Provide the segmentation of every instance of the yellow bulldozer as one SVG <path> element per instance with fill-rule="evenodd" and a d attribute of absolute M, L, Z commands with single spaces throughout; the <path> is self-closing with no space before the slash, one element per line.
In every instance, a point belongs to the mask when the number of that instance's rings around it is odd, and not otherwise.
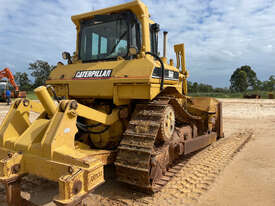
<path fill-rule="evenodd" d="M 206 147 L 223 136 L 222 113 L 222 105 L 216 99 L 204 97 L 195 98 L 187 96 L 187 80 L 188 74 L 185 63 L 184 43 L 173 46 L 176 56 L 175 66 L 172 59 L 168 61 L 166 55 L 166 47 L 167 32 L 164 32 L 164 52 L 163 57 L 159 57 L 158 42 L 159 25 L 150 19 L 148 8 L 139 0 L 78 15 L 72 16 L 72 20 L 76 27 L 76 50 L 72 56 L 67 52 L 62 53 L 63 58 L 67 60 L 66 66 L 60 61 L 47 79 L 47 86 L 42 86 L 34 90 L 40 102 L 27 99 L 18 99 L 12 104 L 8 113 L 0 126 L 0 181 L 5 184 L 8 204 L 14 206 L 24 205 L 25 200 L 20 196 L 20 178 L 28 174 L 32 174 L 59 183 L 59 193 L 54 199 L 55 204 L 65 206 L 80 204 L 83 198 L 91 191 L 104 182 L 104 165 L 113 164 L 115 168 L 117 180 L 147 192 L 158 192 L 176 172 L 173 168 L 180 157 Z M 30 112 L 40 113 L 35 120 L 30 119 Z"/>

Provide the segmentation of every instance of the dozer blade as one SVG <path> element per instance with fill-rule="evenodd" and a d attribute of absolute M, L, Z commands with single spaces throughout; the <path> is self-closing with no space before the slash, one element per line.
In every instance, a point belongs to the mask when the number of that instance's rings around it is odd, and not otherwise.
<path fill-rule="evenodd" d="M 8 113 L 0 127 L 0 181 L 6 185 L 7 191 L 7 201 L 10 206 L 17 206 L 24 205 L 26 201 L 20 196 L 20 178 L 27 174 L 31 174 L 51 180 L 59 183 L 59 194 L 54 198 L 54 202 L 58 205 L 62 205 L 66 206 L 79 204 L 88 192 L 104 182 L 103 165 L 112 159 L 113 155 L 113 151 L 101 150 L 92 150 L 86 145 L 74 140 L 77 132 L 76 121 L 79 111 L 83 107 L 79 106 L 75 100 L 64 100 L 60 102 L 58 106 L 54 103 L 45 87 L 39 87 L 35 91 L 41 103 L 29 100 L 18 99 L 12 104 Z M 40 112 L 39 117 L 31 123 L 29 119 L 30 111 Z M 107 117 L 103 115 L 102 120 L 112 122 L 116 114 Z M 91 116 L 94 110 L 90 110 Z"/>

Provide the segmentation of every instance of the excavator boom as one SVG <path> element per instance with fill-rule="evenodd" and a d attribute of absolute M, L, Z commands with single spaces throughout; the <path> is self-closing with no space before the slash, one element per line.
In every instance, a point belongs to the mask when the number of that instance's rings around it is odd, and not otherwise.
<path fill-rule="evenodd" d="M 14 87 L 15 91 L 19 91 L 19 88 L 16 83 L 13 75 L 9 68 L 4 68 L 4 69 L 0 71 L 0 80 L 3 78 L 7 78 L 13 87 Z"/>
<path fill-rule="evenodd" d="M 4 68 L 4 69 L 0 71 L 0 80 L 4 78 L 7 78 L 9 82 L 13 87 L 14 88 L 14 92 L 12 92 L 12 97 L 19 98 L 17 97 L 21 98 L 25 98 L 26 96 L 26 91 L 20 91 L 18 86 L 15 81 L 15 79 L 10 69 L 8 68 Z M 8 89 L 7 85 L 5 89 L 4 87 L 3 93 L 1 94 L 0 95 L 2 95 L 2 99 L 6 100 L 4 99 L 6 99 L 5 92 L 5 90 Z M 7 84 L 3 84 L 5 85 Z"/>

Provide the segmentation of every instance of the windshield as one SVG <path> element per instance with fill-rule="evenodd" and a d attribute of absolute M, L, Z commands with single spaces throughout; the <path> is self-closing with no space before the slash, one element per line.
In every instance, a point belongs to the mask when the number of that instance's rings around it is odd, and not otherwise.
<path fill-rule="evenodd" d="M 119 56 L 124 57 L 128 54 L 128 26 L 127 21 L 123 19 L 122 19 L 101 23 L 89 25 L 85 25 L 82 30 L 81 34 L 80 53 L 80 58 L 83 61 L 91 61 L 96 60 L 111 59 L 115 58 Z"/>

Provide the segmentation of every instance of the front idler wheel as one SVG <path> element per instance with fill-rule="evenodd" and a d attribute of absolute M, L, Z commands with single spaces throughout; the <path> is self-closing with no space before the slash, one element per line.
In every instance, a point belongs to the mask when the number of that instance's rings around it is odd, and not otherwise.
<path fill-rule="evenodd" d="M 159 140 L 163 141 L 164 142 L 170 142 L 172 138 L 173 133 L 175 129 L 175 113 L 173 107 L 170 105 L 168 105 L 165 109 L 163 113 L 162 121 L 161 122 L 160 129 Z"/>

